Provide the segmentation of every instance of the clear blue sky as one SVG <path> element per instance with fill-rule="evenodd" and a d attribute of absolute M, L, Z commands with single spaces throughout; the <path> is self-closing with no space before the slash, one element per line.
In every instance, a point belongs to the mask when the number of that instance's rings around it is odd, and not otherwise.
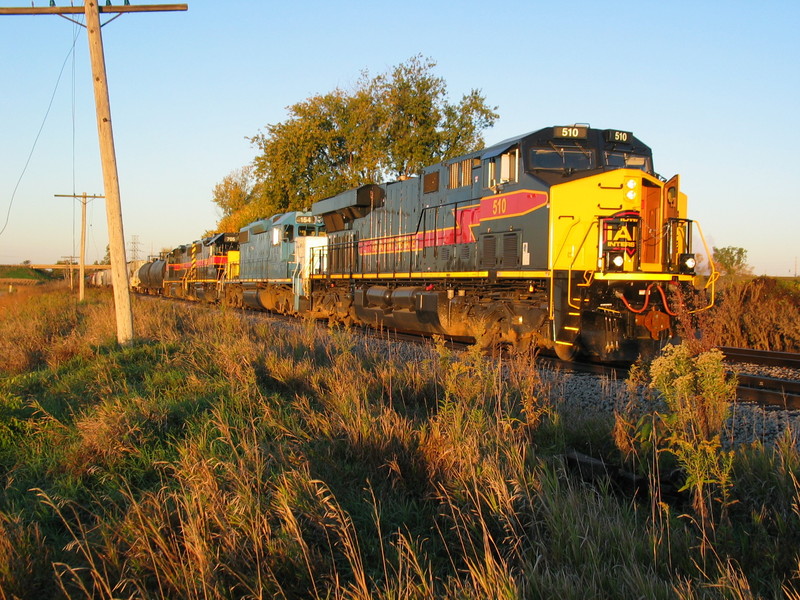
<path fill-rule="evenodd" d="M 434 60 L 454 102 L 473 87 L 480 90 L 501 115 L 497 125 L 484 133 L 487 143 L 550 125 L 582 122 L 597 127 L 630 130 L 653 148 L 656 170 L 667 178 L 679 172 L 693 218 L 699 220 L 712 246 L 743 246 L 757 274 L 792 275 L 800 255 L 800 205 L 798 147 L 800 140 L 800 3 L 796 0 L 579 1 L 431 2 L 285 2 L 188 0 L 189 12 L 124 15 L 103 29 L 126 237 L 137 236 L 143 254 L 191 241 L 215 225 L 219 215 L 211 199 L 213 187 L 229 172 L 250 162 L 256 153 L 246 138 L 286 117 L 285 107 L 313 95 L 354 85 L 363 69 L 378 75 L 419 53 Z M 51 262 L 76 251 L 80 233 L 80 204 L 53 194 L 103 193 L 86 34 L 59 16 L 0 16 L 0 229 L 53 94 L 53 105 L 11 206 L 9 225 L 0 237 L 0 263 Z M 107 241 L 104 203 L 100 199 L 89 204 L 88 261 L 102 258 Z M 30 0 L 0 0 L 0 6 L 30 6 Z M 69 52 L 76 38 L 74 67 Z"/>

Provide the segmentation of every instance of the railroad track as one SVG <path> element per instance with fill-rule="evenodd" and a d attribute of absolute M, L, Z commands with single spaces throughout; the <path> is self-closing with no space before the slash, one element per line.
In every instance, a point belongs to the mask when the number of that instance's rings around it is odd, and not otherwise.
<path fill-rule="evenodd" d="M 800 410 L 800 379 L 790 379 L 760 375 L 737 373 L 737 401 L 748 402 L 790 410 Z M 745 362 L 769 366 L 783 367 L 800 370 L 800 355 L 794 353 L 761 351 L 735 348 L 721 348 L 728 362 Z M 588 362 L 566 362 L 541 355 L 536 361 L 551 368 L 608 376 L 621 380 L 626 379 L 628 368 L 618 365 L 599 364 Z"/>
<path fill-rule="evenodd" d="M 788 379 L 764 375 L 757 375 L 737 373 L 738 385 L 737 396 L 739 400 L 753 402 L 760 404 L 774 406 L 792 410 L 800 410 L 800 379 Z M 721 347 L 726 361 L 796 369 L 800 370 L 800 355 L 796 353 L 765 351 L 739 348 Z"/>
<path fill-rule="evenodd" d="M 747 362 L 760 365 L 777 366 L 800 369 L 800 354 L 788 352 L 778 352 L 728 347 L 720 347 L 719 350 L 723 352 L 726 360 L 738 362 Z"/>
<path fill-rule="evenodd" d="M 788 380 L 764 376 L 757 376 L 740 374 L 737 376 L 738 382 L 737 397 L 740 401 L 755 402 L 759 404 L 779 407 L 790 410 L 800 410 L 800 381 Z"/>

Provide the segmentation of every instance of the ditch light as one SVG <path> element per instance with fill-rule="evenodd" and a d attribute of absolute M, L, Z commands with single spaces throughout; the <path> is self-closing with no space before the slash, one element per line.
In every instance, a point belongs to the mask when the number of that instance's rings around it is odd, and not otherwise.
<path fill-rule="evenodd" d="M 680 255 L 679 259 L 680 271 L 687 274 L 694 273 L 696 265 L 696 259 L 694 253 L 685 253 Z"/>
<path fill-rule="evenodd" d="M 618 251 L 610 250 L 605 253 L 605 271 L 622 271 L 624 266 L 624 251 Z"/>

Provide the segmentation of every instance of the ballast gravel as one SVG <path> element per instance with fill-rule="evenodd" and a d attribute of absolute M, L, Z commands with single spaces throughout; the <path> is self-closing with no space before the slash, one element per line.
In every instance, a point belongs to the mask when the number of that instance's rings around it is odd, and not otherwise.
<path fill-rule="evenodd" d="M 599 417 L 610 416 L 616 411 L 621 412 L 631 409 L 640 414 L 664 408 L 655 391 L 640 387 L 630 392 L 628 382 L 612 379 L 607 376 L 543 369 L 540 373 L 542 381 L 549 389 L 549 395 L 554 404 L 572 415 L 595 416 Z M 723 445 L 729 448 L 758 441 L 766 445 L 774 445 L 778 439 L 787 434 L 791 435 L 796 446 L 800 448 L 800 411 L 761 406 L 747 402 L 732 402 L 722 437 Z M 731 365 L 732 372 L 767 376 L 800 381 L 800 372 L 796 369 L 746 364 Z"/>

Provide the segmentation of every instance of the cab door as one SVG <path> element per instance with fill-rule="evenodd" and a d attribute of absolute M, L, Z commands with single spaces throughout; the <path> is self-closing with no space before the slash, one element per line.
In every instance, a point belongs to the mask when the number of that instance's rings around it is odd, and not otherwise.
<path fill-rule="evenodd" d="M 642 197 L 641 210 L 642 222 L 641 239 L 642 245 L 641 268 L 646 271 L 659 271 L 663 269 L 661 255 L 664 218 L 663 202 L 663 188 L 643 178 L 642 185 Z"/>
<path fill-rule="evenodd" d="M 675 175 L 664 185 L 662 202 L 665 221 L 665 225 L 669 224 L 667 228 L 668 236 L 667 262 L 672 267 L 678 264 L 680 255 L 690 251 L 689 230 L 685 221 L 674 221 L 670 223 L 669 219 L 686 219 L 686 196 L 680 192 L 680 180 L 679 175 Z"/>
<path fill-rule="evenodd" d="M 664 185 L 663 192 L 663 213 L 665 219 L 676 218 L 680 217 L 680 189 L 679 185 L 680 175 L 675 175 Z"/>

